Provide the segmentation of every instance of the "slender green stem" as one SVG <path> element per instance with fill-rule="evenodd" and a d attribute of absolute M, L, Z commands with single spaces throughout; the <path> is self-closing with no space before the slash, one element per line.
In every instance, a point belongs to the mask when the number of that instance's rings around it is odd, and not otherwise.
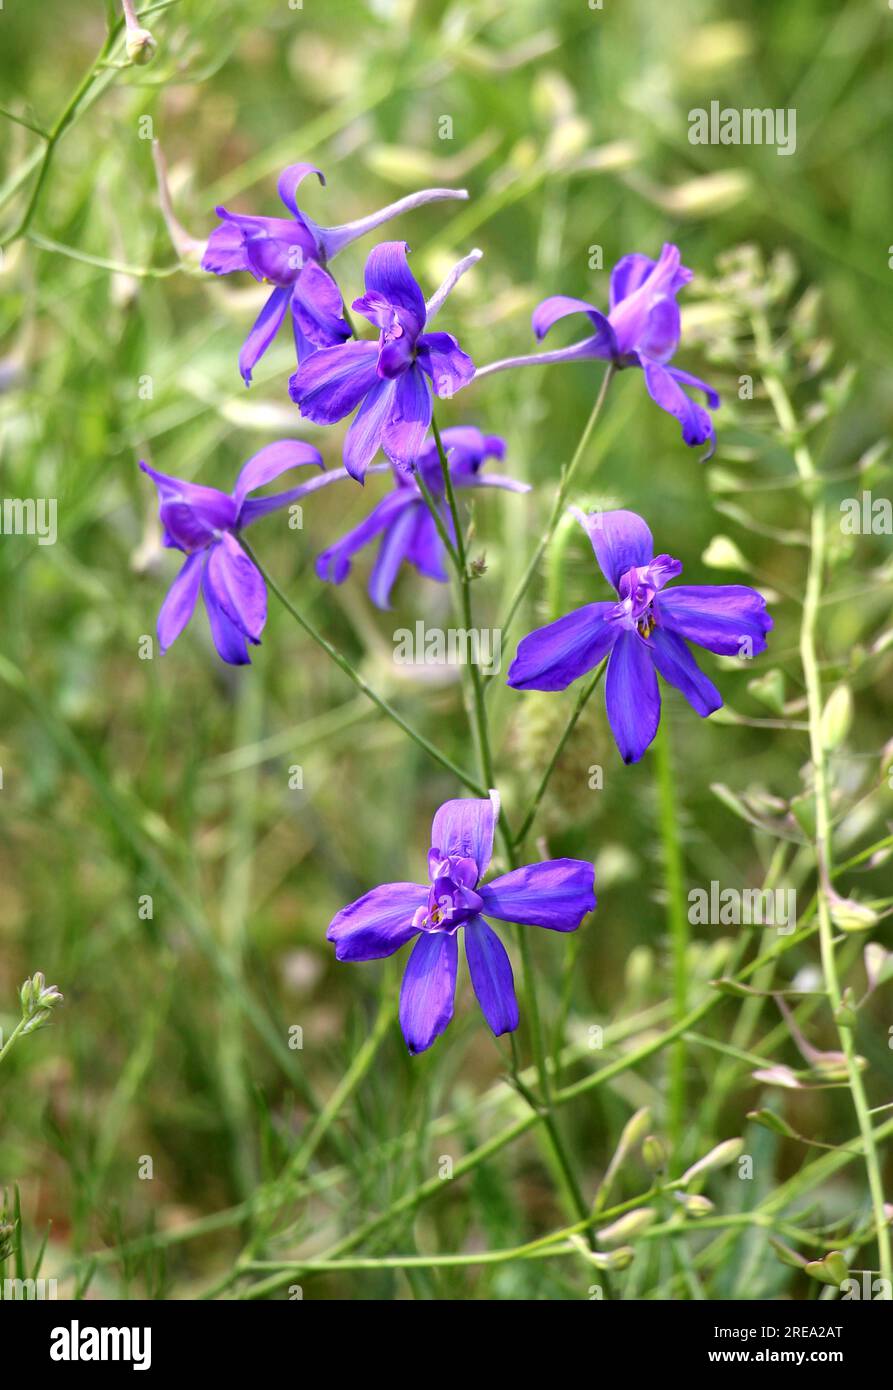
<path fill-rule="evenodd" d="M 771 1194 L 752 1212 L 701 1218 L 685 1229 L 699 1230 L 716 1229 L 733 1231 L 749 1224 L 767 1229 L 773 1227 L 789 1238 L 822 1248 L 823 1243 L 807 1232 L 776 1219 L 777 1213 L 863 1152 L 864 1140 L 855 1142 L 832 1153 L 825 1154 L 808 1164 L 792 1179 Z M 298 1257 L 290 1264 L 283 1263 L 276 1272 L 251 1287 L 244 1295 L 251 1300 L 265 1297 L 304 1273 L 312 1273 L 313 1256 L 306 1263 Z M 594 1218 L 588 1213 L 574 1225 L 541 1238 L 524 1249 L 551 1247 L 553 1243 L 592 1228 Z M 390 1212 L 412 1210 L 423 1198 L 443 1191 L 444 1185 L 438 1177 L 394 1204 Z M 333 1261 L 350 1252 L 370 1234 L 371 1222 L 322 1254 L 320 1260 Z M 661 1188 L 654 1188 L 598 1215 L 600 1225 L 644 1204 L 660 1193 Z M 715 1242 L 698 1253 L 693 1262 L 696 1267 L 716 1261 L 718 1256 Z M 871 1134 L 872 1143 L 878 1143 L 893 1135 L 893 1120 L 889 1120 Z M 669 1233 L 668 1222 L 641 1232 L 640 1239 L 655 1239 Z M 675 1218 L 680 1224 L 672 1226 L 672 1234 L 682 1230 L 684 1218 Z M 383 1223 L 383 1218 L 372 1218 L 377 1230 Z M 514 1129 L 530 1127 L 520 1120 Z M 453 1175 L 458 1175 L 458 1164 Z"/>
<path fill-rule="evenodd" d="M 636 1066 L 662 1050 L 684 1032 L 700 1023 L 725 996 L 716 991 L 679 1023 L 657 1035 L 651 1034 L 648 1041 L 572 1085 L 559 1090 L 554 1097 L 555 1106 L 569 1102 Z M 372 1217 L 324 1252 L 324 1258 L 336 1258 L 355 1249 L 402 1217 L 443 1192 L 444 1184 L 438 1175 L 400 1197 L 383 1212 Z M 472 1171 L 543 1121 L 543 1107 L 531 1108 L 529 1112 L 459 1159 L 454 1167 L 453 1178 L 459 1178 Z M 777 943 L 762 956 L 743 968 L 735 978 L 743 981 L 773 958 L 799 945 L 814 933 L 815 928 L 808 927 Z M 260 1297 L 288 1280 L 282 1278 L 250 1290 L 249 1297 Z M 203 1294 L 207 1299 L 219 1290 L 217 1286 Z M 583 1231 L 589 1220 L 588 1215 L 585 1221 L 575 1229 Z M 232 1283 L 239 1273 L 236 1269 L 226 1283 Z M 607 1220 L 607 1214 L 601 1212 L 601 1220 Z M 625 1210 L 639 1204 L 633 1201 Z"/>
<path fill-rule="evenodd" d="M 269 1190 L 265 1186 L 249 1200 L 172 1230 L 134 1238 L 115 1248 L 108 1248 L 81 1256 L 75 1268 L 91 1263 L 106 1264 L 128 1255 L 138 1255 L 190 1241 L 209 1233 L 239 1225 L 259 1208 L 263 1209 Z M 499 1103 L 506 1104 L 512 1093 L 500 1083 L 488 1091 L 471 1106 L 460 1108 L 442 1117 L 432 1131 L 439 1135 L 451 1134 L 464 1127 L 473 1116 L 480 1116 Z M 327 1170 L 323 1182 L 319 1178 L 307 1180 L 290 1194 L 293 1201 L 298 1194 L 330 1187 L 347 1178 L 347 1171 L 335 1168 Z M 893 837 L 886 836 L 834 867 L 835 875 L 864 862 L 893 842 Z M 754 963 L 741 974 L 740 979 L 764 970 L 789 948 L 783 942 L 780 947 L 767 948 Z M 607 1030 L 606 1041 L 616 1046 L 635 1032 L 627 1019 L 624 1024 Z M 649 1032 L 667 1011 L 664 1005 L 644 1012 L 638 1027 Z M 653 1193 L 647 1193 L 609 1212 L 599 1211 L 600 1220 L 605 1221 L 649 1200 Z M 808 926 L 789 939 L 789 944 L 795 946 L 808 939 L 816 929 Z M 534 1068 L 529 1068 L 519 1074 L 522 1084 L 520 1092 L 529 1091 L 529 1082 L 535 1081 Z M 562 1055 L 560 1062 L 565 1067 L 580 1056 L 572 1045 Z M 385 1147 L 382 1151 L 391 1154 L 403 1150 L 408 1136 Z M 803 913 L 802 923 L 815 917 L 815 906 L 812 902 Z M 717 993 L 713 997 L 711 1008 L 724 996 Z M 551 1070 L 557 1076 L 559 1068 L 555 1064 Z M 566 1094 L 563 1088 L 558 1093 L 562 1098 Z M 513 1033 L 509 1041 L 516 1042 Z"/>
<path fill-rule="evenodd" d="M 11 1051 L 15 1043 L 22 1033 L 26 1022 L 25 1018 L 21 1018 L 15 1027 L 11 1032 L 0 1050 L 0 1064 Z"/>
<path fill-rule="evenodd" d="M 121 29 L 123 21 L 119 21 L 109 32 L 99 54 L 81 80 L 51 130 L 45 134 L 45 147 L 31 195 L 19 222 L 12 232 L 7 235 L 2 244 L 7 246 L 20 238 L 28 229 L 36 211 L 42 191 L 48 177 L 56 146 L 75 116 L 79 105 L 96 78 L 99 70 L 110 54 Z"/>
<path fill-rule="evenodd" d="M 552 775 L 568 741 L 588 702 L 603 678 L 607 663 L 606 659 L 600 663 L 591 677 L 582 688 L 570 717 L 560 737 L 546 768 L 516 837 L 516 845 L 520 848 L 532 825 Z"/>
<path fill-rule="evenodd" d="M 291 602 L 279 586 L 266 571 L 244 538 L 240 537 L 242 548 L 256 566 L 266 583 L 289 614 L 345 674 L 351 679 L 358 689 L 435 761 L 451 773 L 466 787 L 480 797 L 486 797 L 488 790 L 455 763 L 423 734 L 408 723 L 391 704 L 376 692 L 353 666 Z"/>
<path fill-rule="evenodd" d="M 417 469 L 415 476 L 416 481 L 427 505 L 442 543 L 454 568 L 458 565 L 458 557 L 451 537 L 444 521 L 439 505 L 430 490 L 421 469 Z"/>
<path fill-rule="evenodd" d="M 683 860 L 666 712 L 654 745 L 658 790 L 659 818 L 666 896 L 666 915 L 671 944 L 674 1010 L 677 1021 L 687 1014 L 689 1004 L 688 965 L 689 925 L 685 909 Z M 683 1164 L 682 1143 L 685 1127 L 686 1089 L 685 1081 L 686 1049 L 681 1037 L 669 1053 L 668 1129 L 674 1165 Z"/>
<path fill-rule="evenodd" d="M 893 1282 L 893 1258 L 880 1163 L 874 1140 L 869 1109 L 851 1028 L 838 1022 L 842 993 L 837 967 L 828 894 L 832 869 L 832 832 L 827 761 L 822 731 L 823 696 L 817 645 L 826 554 L 826 506 L 821 481 L 786 388 L 776 368 L 768 318 L 764 312 L 753 316 L 754 340 L 766 390 L 780 426 L 790 446 L 810 507 L 810 550 L 800 636 L 800 652 L 807 697 L 810 751 L 813 768 L 816 809 L 815 849 L 817 870 L 816 896 L 821 958 L 825 982 L 845 1059 L 848 1080 L 862 1138 L 882 1277 Z"/>
<path fill-rule="evenodd" d="M 382 990 L 378 1013 L 371 1031 L 327 1101 L 314 1119 L 276 1180 L 260 1189 L 254 1198 L 242 1204 L 245 1215 L 263 1219 L 260 1228 L 256 1230 L 231 1269 L 204 1296 L 214 1297 L 233 1284 L 246 1267 L 254 1267 L 254 1256 L 269 1227 L 269 1223 L 287 1203 L 295 1198 L 297 1186 L 304 1177 L 313 1157 L 347 1102 L 368 1073 L 393 1020 L 393 1002 L 392 989 L 385 986 Z"/>
<path fill-rule="evenodd" d="M 553 1114 L 547 1058 L 539 1008 L 529 932 L 522 927 L 516 930 L 521 958 L 525 999 L 541 1097 L 542 1119 L 557 1164 L 577 1216 L 582 1218 L 587 1208 L 569 1156 Z M 464 531 L 447 458 L 436 419 L 432 416 L 432 430 L 439 458 L 444 489 L 455 533 L 454 563 L 458 581 L 462 621 L 467 632 L 473 631 L 474 625 L 471 585 Z M 477 663 L 471 663 L 472 698 L 469 713 L 476 744 L 481 780 L 491 789 L 496 785 L 489 731 L 484 683 Z M 517 842 L 502 809 L 499 820 L 499 831 L 510 867 L 517 867 Z"/>
<path fill-rule="evenodd" d="M 116 1246 L 85 1252 L 74 1258 L 71 1271 L 90 1265 L 112 1263 L 132 1254 L 139 1255 L 189 1242 L 210 1232 L 228 1229 L 241 1224 L 254 1212 L 263 1210 L 271 1189 L 271 1184 L 263 1184 L 248 1200 L 177 1227 L 131 1238 Z M 442 1137 L 465 1130 L 469 1122 L 480 1123 L 493 1111 L 500 1111 L 513 1104 L 513 1087 L 523 1093 L 536 1080 L 533 1067 L 529 1067 L 517 1072 L 518 1087 L 513 1069 L 511 1087 L 501 1078 L 482 1093 L 442 1115 L 431 1127 L 431 1137 Z M 655 1005 L 606 1029 L 606 1042 L 615 1046 L 662 1021 L 667 1012 L 665 1005 Z M 304 1179 L 291 1190 L 288 1200 L 293 1204 L 303 1197 L 329 1191 L 350 1180 L 350 1169 L 335 1165 Z M 402 1135 L 376 1144 L 367 1152 L 368 1161 L 394 1161 L 415 1145 L 416 1137 L 414 1131 L 405 1131 Z M 588 1045 L 578 1043 L 566 1046 L 560 1059 L 561 1065 L 567 1066 L 589 1052 Z M 515 1034 L 509 1034 L 509 1041 L 515 1043 L 515 1067 L 520 1068 Z M 393 1022 L 392 1004 L 387 1011 L 387 1022 Z M 553 1074 L 559 1075 L 558 1063 L 552 1063 Z"/>
<path fill-rule="evenodd" d="M 0 241 L 0 246 L 8 246 L 26 233 L 36 212 L 42 192 L 47 180 L 57 145 L 63 136 L 80 114 L 82 106 L 95 81 L 100 80 L 115 66 L 107 62 L 124 28 L 124 18 L 120 17 L 109 26 L 106 38 L 97 56 L 81 79 L 53 126 L 48 130 L 39 129 L 36 125 L 30 127 L 44 139 L 45 145 L 39 160 L 37 178 L 22 216 L 15 228 Z M 147 7 L 138 18 L 167 9 L 181 0 L 164 0 L 164 2 Z M 16 180 L 12 188 L 8 189 L 9 196 L 19 187 L 20 181 Z"/>
<path fill-rule="evenodd" d="M 3 105 L 0 105 L 0 115 L 6 118 L 46 140 L 49 138 L 49 132 L 40 126 L 24 117 L 15 113 Z"/>
<path fill-rule="evenodd" d="M 530 586 L 545 552 L 560 521 L 571 485 L 602 411 L 615 370 L 613 364 L 608 364 L 597 396 L 570 463 L 562 472 L 549 520 L 524 573 L 513 595 L 501 627 L 503 638 L 507 634 Z"/>
<path fill-rule="evenodd" d="M 301 1140 L 283 1175 L 282 1181 L 291 1184 L 303 1178 L 311 1160 L 349 1098 L 367 1075 L 382 1043 L 393 1023 L 394 1010 L 390 991 L 384 991 L 377 1015 L 371 1031 L 356 1054 L 347 1070 Z"/>
<path fill-rule="evenodd" d="M 432 414 L 432 430 L 439 458 L 445 494 L 453 524 L 455 542 L 453 558 L 459 585 L 462 623 L 469 635 L 474 629 L 471 593 L 471 577 L 469 573 L 464 531 L 447 458 L 436 419 Z M 482 676 L 477 660 L 470 663 L 473 708 L 472 719 L 477 748 L 481 779 L 488 788 L 494 787 L 495 779 Z"/>
<path fill-rule="evenodd" d="M 575 1083 L 554 1093 L 551 1106 L 558 1107 L 589 1093 L 659 1053 L 667 1046 L 703 1020 L 725 996 L 715 991 L 682 1020 L 660 1033 L 649 1036 L 647 1041 Z M 324 1253 L 326 1258 L 336 1258 L 355 1249 L 397 1219 L 415 1210 L 418 1206 L 443 1192 L 444 1184 L 437 1175 L 399 1198 L 385 1211 L 370 1218 Z M 454 1179 L 464 1176 L 544 1121 L 546 1111 L 542 1106 L 522 1116 L 458 1160 L 453 1169 Z M 736 977 L 743 981 L 773 958 L 800 944 L 813 933 L 814 928 L 810 927 L 776 943 L 772 949 L 743 968 Z M 581 1213 L 579 1230 L 585 1230 L 589 1223 L 589 1213 Z M 281 1278 L 265 1287 L 265 1293 L 288 1280 Z M 249 1297 L 263 1297 L 259 1284 L 250 1291 Z M 836 1156 L 845 1163 L 849 1155 Z M 893 1119 L 888 1128 L 893 1133 Z"/>

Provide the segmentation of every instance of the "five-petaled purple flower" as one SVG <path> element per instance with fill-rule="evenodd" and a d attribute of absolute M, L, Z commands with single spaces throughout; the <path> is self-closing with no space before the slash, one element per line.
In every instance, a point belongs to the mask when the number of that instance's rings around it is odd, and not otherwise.
<path fill-rule="evenodd" d="M 474 377 L 474 364 L 451 334 L 423 331 L 442 306 L 460 276 L 481 257 L 476 251 L 459 263 L 427 304 L 408 266 L 406 242 L 393 242 L 377 245 L 370 254 L 365 269 L 366 293 L 351 306 L 380 329 L 379 342 L 355 341 L 321 349 L 305 360 L 291 379 L 289 390 L 304 416 L 317 424 L 333 424 L 361 406 L 345 437 L 343 457 L 348 473 L 361 482 L 380 446 L 395 465 L 408 470 L 415 464 L 431 423 L 432 403 L 426 375 L 438 396 L 451 396 Z"/>
<path fill-rule="evenodd" d="M 692 279 L 693 271 L 681 265 L 679 248 L 666 243 L 657 262 L 639 253 L 624 256 L 613 268 L 610 281 L 610 311 L 607 316 L 589 302 L 562 295 L 552 296 L 538 305 L 532 319 L 535 336 L 541 340 L 558 320 L 574 314 L 585 313 L 595 331 L 591 336 L 569 347 L 548 352 L 505 359 L 478 369 L 478 377 L 511 367 L 593 359 L 610 360 L 617 368 L 642 367 L 647 390 L 657 405 L 680 421 L 685 444 L 697 447 L 709 441 L 711 454 L 715 445 L 714 422 L 706 409 L 688 396 L 682 387 L 703 391 L 711 411 L 719 408 L 719 397 L 709 384 L 682 370 L 668 365 L 678 348 L 680 337 L 680 315 L 675 295 Z"/>
<path fill-rule="evenodd" d="M 444 564 L 445 551 L 442 540 L 414 475 L 396 471 L 394 489 L 375 506 L 365 520 L 317 557 L 316 568 L 320 578 L 340 585 L 350 573 L 352 557 L 380 535 L 381 541 L 368 586 L 370 598 L 379 608 L 389 609 L 391 589 L 404 562 L 411 564 L 424 576 L 444 583 L 448 577 Z M 454 489 L 494 487 L 516 492 L 528 492 L 530 486 L 502 475 L 481 473 L 486 458 L 504 458 L 505 442 L 497 436 L 485 436 L 475 427 L 455 427 L 444 430 L 442 440 Z M 425 444 L 416 465 L 439 509 L 448 533 L 453 537 L 452 515 L 444 495 L 443 474 L 434 439 Z"/>
<path fill-rule="evenodd" d="M 519 1016 L 510 961 L 502 943 L 483 918 L 488 917 L 525 926 L 532 925 L 564 932 L 574 931 L 595 905 L 593 864 L 583 860 L 559 859 L 526 865 L 484 884 L 480 882 L 490 863 L 498 804 L 495 792 L 489 799 L 462 799 L 445 802 L 434 816 L 428 860 L 429 885 L 401 882 L 380 885 L 340 911 L 328 927 L 327 938 L 335 943 L 338 961 L 365 961 L 387 957 L 417 936 L 404 973 L 399 1004 L 400 1023 L 410 1054 L 425 1051 L 448 1026 L 453 1014 L 458 958 L 458 929 L 464 926 L 466 955 L 474 991 L 489 1026 L 496 1036 L 517 1028 Z"/>
<path fill-rule="evenodd" d="M 232 495 L 164 475 L 141 461 L 140 467 L 153 481 L 159 494 L 159 514 L 164 530 L 164 545 L 184 552 L 188 557 L 170 588 L 157 618 L 157 636 L 163 654 L 189 623 L 201 588 L 215 646 L 222 660 L 234 665 L 250 664 L 247 643 L 259 645 L 267 610 L 266 586 L 259 571 L 237 541 L 237 533 L 271 511 L 286 506 L 333 479 L 334 474 L 319 474 L 313 481 L 281 493 L 253 499 L 248 495 L 291 468 L 323 465 L 318 450 L 297 440 L 271 443 L 246 462 L 240 472 Z"/>
<path fill-rule="evenodd" d="M 723 705 L 721 694 L 693 660 L 688 641 L 722 655 L 752 656 L 766 649 L 765 635 L 773 624 L 762 595 L 747 586 L 679 586 L 666 591 L 664 586 L 682 572 L 681 562 L 665 554 L 655 557 L 651 532 L 641 517 L 627 510 L 577 516 L 589 534 L 601 571 L 618 592 L 619 602 L 595 602 L 525 636 L 508 673 L 508 684 L 518 689 L 560 691 L 609 656 L 606 679 L 606 704 L 609 723 L 625 763 L 638 761 L 656 734 L 661 714 L 657 673 L 680 690 L 699 715 L 707 716 Z"/>
<path fill-rule="evenodd" d="M 318 349 L 341 343 L 350 336 L 350 327 L 344 317 L 340 290 L 326 267 L 343 248 L 398 215 L 431 201 L 468 198 L 465 190 L 429 189 L 407 196 L 366 217 L 330 229 L 317 226 L 296 204 L 296 192 L 304 177 L 314 172 L 325 185 L 323 173 L 310 163 L 299 163 L 285 168 L 278 181 L 279 196 L 292 217 L 288 218 L 239 215 L 217 206 L 216 211 L 222 222 L 210 235 L 201 268 L 219 275 L 248 270 L 258 281 L 275 286 L 240 352 L 239 367 L 246 385 L 250 385 L 253 367 L 271 344 L 290 306 L 298 363 Z"/>

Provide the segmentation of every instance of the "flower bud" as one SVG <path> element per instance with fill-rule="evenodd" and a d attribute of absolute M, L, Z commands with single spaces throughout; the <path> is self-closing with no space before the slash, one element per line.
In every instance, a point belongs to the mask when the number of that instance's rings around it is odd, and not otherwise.
<path fill-rule="evenodd" d="M 658 1212 L 653 1208 L 639 1208 L 628 1213 L 596 1233 L 596 1238 L 601 1245 L 614 1246 L 634 1238 L 654 1222 Z"/>
<path fill-rule="evenodd" d="M 805 1273 L 819 1282 L 838 1288 L 849 1275 L 848 1263 L 842 1253 L 838 1251 L 831 1251 L 821 1260 L 808 1261 L 805 1267 Z"/>
<path fill-rule="evenodd" d="M 696 1218 L 708 1215 L 715 1209 L 715 1205 L 705 1195 L 676 1192 L 674 1195 L 676 1199 L 684 1209 L 687 1215 Z"/>
<path fill-rule="evenodd" d="M 666 1168 L 669 1156 L 668 1146 L 661 1137 L 653 1135 L 647 1135 L 643 1142 L 642 1149 L 642 1156 L 646 1165 L 652 1172 L 657 1173 L 663 1172 Z"/>
<path fill-rule="evenodd" d="M 649 1108 L 644 1107 L 634 1113 L 627 1122 L 622 1131 L 618 1149 L 626 1153 L 635 1148 L 644 1138 L 647 1133 L 651 1120 L 651 1112 Z"/>
<path fill-rule="evenodd" d="M 751 568 L 740 549 L 730 538 L 724 535 L 716 535 L 711 540 L 701 557 L 704 564 L 711 568 L 734 569 L 747 571 Z"/>
<path fill-rule="evenodd" d="M 877 925 L 879 919 L 878 914 L 874 909 L 853 899 L 842 898 L 835 893 L 828 895 L 830 914 L 834 925 L 840 930 L 846 933 L 857 933 L 870 930 Z"/>
<path fill-rule="evenodd" d="M 830 695 L 823 710 L 820 727 L 823 746 L 830 751 L 840 746 L 846 738 L 852 725 L 853 715 L 853 703 L 848 685 L 840 684 Z"/>
<path fill-rule="evenodd" d="M 634 1113 L 624 1126 L 616 1149 L 598 1191 L 596 1199 L 596 1210 L 604 1204 L 617 1174 L 626 1162 L 630 1154 L 638 1147 L 651 1124 L 651 1111 L 647 1108 L 642 1108 Z"/>
<path fill-rule="evenodd" d="M 869 993 L 871 993 L 893 975 L 893 954 L 878 942 L 870 942 L 864 949 L 863 958 Z"/>
<path fill-rule="evenodd" d="M 579 1234 L 574 1234 L 569 1237 L 569 1242 L 583 1258 L 600 1270 L 607 1271 L 620 1271 L 626 1269 L 633 1260 L 635 1253 L 631 1246 L 624 1246 L 612 1251 L 600 1251 L 591 1249 L 586 1240 Z"/>
<path fill-rule="evenodd" d="M 22 1034 L 35 1031 L 47 1021 L 53 1008 L 63 1001 L 63 996 L 55 985 L 47 986 L 43 972 L 38 971 L 23 983 L 20 992 L 20 998 L 24 1023 Z"/>
<path fill-rule="evenodd" d="M 628 1268 L 635 1257 L 635 1253 L 632 1247 L 624 1246 L 610 1252 L 593 1252 L 591 1258 L 596 1267 L 609 1272 L 620 1272 Z"/>
<path fill-rule="evenodd" d="M 30 1014 L 21 1031 L 21 1035 L 24 1036 L 38 1030 L 48 1022 L 50 1015 L 50 1010 L 37 1010 Z"/>
<path fill-rule="evenodd" d="M 653 954 L 650 948 L 646 946 L 637 946 L 630 952 L 625 969 L 625 978 L 628 988 L 636 994 L 643 993 L 652 979 L 653 973 Z"/>
<path fill-rule="evenodd" d="M 150 62 L 154 56 L 157 48 L 156 42 L 152 34 L 147 29 L 140 27 L 128 27 L 126 37 L 126 50 L 129 60 L 136 65 L 144 65 Z"/>
<path fill-rule="evenodd" d="M 744 1147 L 744 1141 L 742 1137 L 725 1141 L 716 1146 L 687 1170 L 679 1181 L 686 1187 L 694 1178 L 719 1167 L 725 1166 L 735 1161 L 742 1154 Z"/>

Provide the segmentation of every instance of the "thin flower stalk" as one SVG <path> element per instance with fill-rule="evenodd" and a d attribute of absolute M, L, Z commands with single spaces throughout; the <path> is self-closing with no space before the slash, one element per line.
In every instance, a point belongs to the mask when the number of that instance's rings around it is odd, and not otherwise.
<path fill-rule="evenodd" d="M 881 1277 L 893 1283 L 893 1257 L 880 1162 L 873 1134 L 868 1103 L 851 1029 L 838 1023 L 842 994 L 835 955 L 834 932 L 828 896 L 833 861 L 832 834 L 827 758 L 822 731 L 823 698 L 820 666 L 817 650 L 817 634 L 821 611 L 827 536 L 825 502 L 821 480 L 785 386 L 774 367 L 771 331 L 764 311 L 752 316 L 754 340 L 765 387 L 779 424 L 792 450 L 794 461 L 810 506 L 810 551 L 800 633 L 800 652 L 807 697 L 810 751 L 814 777 L 816 812 L 815 851 L 817 871 L 816 899 L 821 957 L 826 987 L 837 1028 L 863 1147 L 878 1247 Z"/>
<path fill-rule="evenodd" d="M 602 411 L 615 370 L 613 364 L 608 364 L 596 399 L 570 462 L 561 474 L 552 509 L 546 527 L 514 592 L 501 626 L 503 636 L 507 635 L 536 574 L 543 556 L 549 545 L 562 517 L 571 487 Z M 487 682 L 492 682 L 492 675 Z"/>
<path fill-rule="evenodd" d="M 578 1217 L 584 1215 L 586 1205 L 569 1156 L 552 1111 L 551 1087 L 529 935 L 522 927 L 515 927 L 522 968 L 523 989 L 528 1013 L 530 1033 L 538 1079 L 543 1117 L 548 1138 L 572 1205 Z M 432 428 L 437 448 L 456 539 L 453 560 L 459 585 L 463 624 L 468 631 L 473 629 L 473 611 L 470 588 L 471 582 L 463 529 L 441 436 L 432 411 Z M 477 748 L 482 779 L 490 786 L 495 786 L 484 683 L 479 668 L 472 664 L 472 699 L 470 717 Z M 500 816 L 499 831 L 510 868 L 517 868 L 519 840 L 513 835 L 505 817 Z M 515 1070 L 517 1076 L 517 1057 L 514 1049 Z"/>
<path fill-rule="evenodd" d="M 359 690 L 436 762 L 456 777 L 469 791 L 484 798 L 487 792 L 473 776 L 460 767 L 422 733 L 416 729 L 386 700 L 376 692 L 343 654 L 337 650 L 297 608 L 264 568 L 249 545 L 243 539 L 242 547 L 271 591 L 290 615 L 308 635 L 353 682 Z"/>

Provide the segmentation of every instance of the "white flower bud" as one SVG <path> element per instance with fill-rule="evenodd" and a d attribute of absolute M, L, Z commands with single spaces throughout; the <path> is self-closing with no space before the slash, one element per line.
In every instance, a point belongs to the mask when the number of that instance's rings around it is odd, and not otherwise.
<path fill-rule="evenodd" d="M 129 60 L 136 65 L 144 65 L 150 62 L 154 56 L 157 48 L 156 42 L 152 34 L 147 29 L 140 27 L 128 27 L 126 37 L 126 50 Z"/>

